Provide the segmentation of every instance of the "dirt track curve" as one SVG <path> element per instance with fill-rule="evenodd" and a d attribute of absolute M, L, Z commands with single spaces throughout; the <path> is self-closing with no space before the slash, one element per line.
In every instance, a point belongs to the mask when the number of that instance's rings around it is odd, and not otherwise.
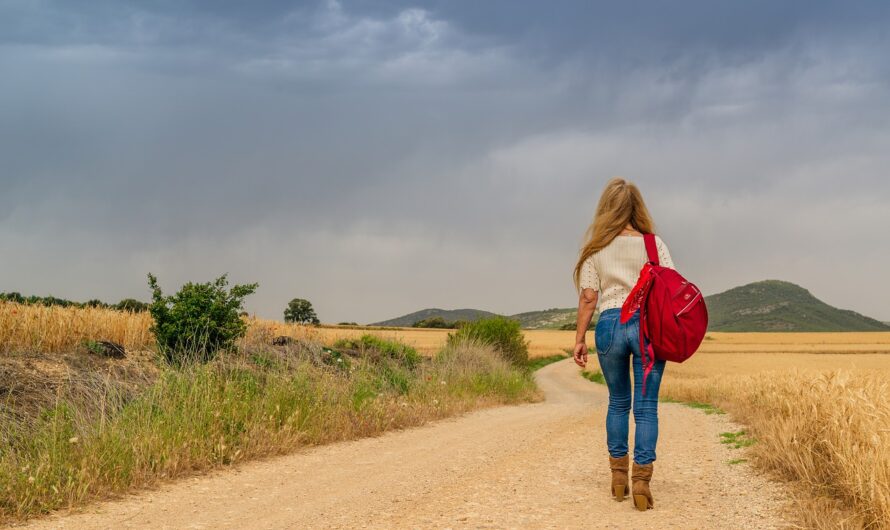
<path fill-rule="evenodd" d="M 777 486 L 752 473 L 747 464 L 727 465 L 739 452 L 719 443 L 719 433 L 736 428 L 723 416 L 711 416 L 678 404 L 665 403 L 660 408 L 660 440 L 652 487 L 657 507 L 646 512 L 635 512 L 630 501 L 617 503 L 608 496 L 609 474 L 604 444 L 605 388 L 582 379 L 571 359 L 542 368 L 536 377 L 547 398 L 543 403 L 490 409 L 375 438 L 316 447 L 288 456 L 242 465 L 235 469 L 173 483 L 156 490 L 89 507 L 82 513 L 57 515 L 34 522 L 27 527 L 63 529 L 124 528 L 240 528 L 276 529 L 293 528 L 702 528 L 764 529 L 784 527 Z"/>

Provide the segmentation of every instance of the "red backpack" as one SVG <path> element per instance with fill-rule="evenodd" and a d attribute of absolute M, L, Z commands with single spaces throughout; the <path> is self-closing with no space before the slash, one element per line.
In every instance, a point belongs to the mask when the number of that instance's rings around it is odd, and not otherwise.
<path fill-rule="evenodd" d="M 656 359 L 677 362 L 683 362 L 694 354 L 704 338 L 707 329 L 708 315 L 704 298 L 700 290 L 676 271 L 660 265 L 654 234 L 644 234 L 644 241 L 649 261 L 642 268 L 638 282 L 628 296 L 621 310 L 621 322 L 626 323 L 639 308 L 640 314 L 640 343 L 643 365 L 643 392 L 645 395 L 645 381 L 653 366 Z"/>

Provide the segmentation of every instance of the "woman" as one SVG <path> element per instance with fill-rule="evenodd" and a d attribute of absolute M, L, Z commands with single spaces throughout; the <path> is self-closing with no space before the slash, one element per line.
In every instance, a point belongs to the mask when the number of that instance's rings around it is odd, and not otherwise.
<path fill-rule="evenodd" d="M 595 330 L 595 342 L 599 364 L 610 393 L 606 420 L 607 442 L 612 476 L 611 493 L 620 501 L 624 499 L 628 482 L 628 430 L 629 414 L 632 404 L 636 429 L 634 444 L 634 462 L 632 476 L 632 492 L 637 509 L 645 510 L 655 505 L 648 485 L 652 475 L 658 431 L 657 411 L 659 387 L 665 363 L 657 359 L 646 381 L 646 394 L 642 393 L 642 365 L 639 341 L 639 316 L 637 312 L 625 325 L 620 322 L 621 306 L 638 279 L 640 271 L 647 260 L 643 234 L 654 233 L 654 226 L 648 210 L 635 184 L 616 177 L 608 183 L 601 196 L 593 222 L 588 229 L 585 242 L 574 270 L 575 283 L 580 292 L 578 310 L 574 360 L 581 367 L 586 366 L 588 354 L 585 333 L 599 302 L 600 315 Z M 656 235 L 656 242 L 661 266 L 674 268 L 667 246 Z M 633 388 L 630 379 L 631 368 L 633 372 Z"/>

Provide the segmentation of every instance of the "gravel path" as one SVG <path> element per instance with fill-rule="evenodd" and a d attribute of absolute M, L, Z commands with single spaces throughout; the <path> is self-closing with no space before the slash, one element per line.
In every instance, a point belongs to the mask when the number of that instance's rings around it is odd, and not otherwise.
<path fill-rule="evenodd" d="M 753 473 L 745 464 L 730 465 L 726 462 L 742 453 L 719 443 L 719 433 L 739 429 L 723 416 L 708 415 L 682 405 L 667 403 L 660 406 L 661 433 L 652 487 L 656 509 L 638 513 L 630 500 L 619 503 L 610 498 L 604 427 L 607 389 L 582 379 L 570 359 L 541 368 L 536 377 L 547 398 L 543 403 L 483 410 L 457 418 L 373 438 L 318 447 L 283 457 L 242 465 L 235 469 L 173 483 L 159 489 L 92 506 L 82 513 L 57 515 L 33 522 L 28 528 L 86 529 L 91 528 L 239 528 L 537 528 L 754 529 L 785 528 L 779 486 Z"/>

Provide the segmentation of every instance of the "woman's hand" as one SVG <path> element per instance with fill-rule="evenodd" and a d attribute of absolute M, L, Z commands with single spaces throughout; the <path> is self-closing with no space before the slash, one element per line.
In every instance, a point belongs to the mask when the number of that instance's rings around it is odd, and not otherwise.
<path fill-rule="evenodd" d="M 585 342 L 580 342 L 575 345 L 573 354 L 573 358 L 576 364 L 582 368 L 586 367 L 586 365 L 588 358 L 588 348 Z"/>

